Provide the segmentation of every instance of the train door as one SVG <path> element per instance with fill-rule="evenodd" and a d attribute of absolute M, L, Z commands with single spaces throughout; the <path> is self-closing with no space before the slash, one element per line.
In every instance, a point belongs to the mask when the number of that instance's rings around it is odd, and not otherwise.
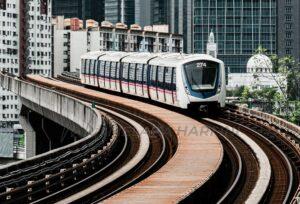
<path fill-rule="evenodd" d="M 94 74 L 96 74 L 94 72 L 95 68 L 94 70 L 96 60 L 91 60 L 90 69 L 90 85 L 95 86 L 95 78 Z"/>
<path fill-rule="evenodd" d="M 116 90 L 119 92 L 121 92 L 121 77 L 120 79 L 121 75 L 120 77 L 121 67 L 121 62 L 117 62 L 116 65 Z"/>
<path fill-rule="evenodd" d="M 135 84 L 136 80 L 136 64 L 134 63 L 130 63 L 129 66 L 129 79 L 128 77 L 129 81 L 129 94 L 134 95 L 136 95 L 136 88 Z"/>
<path fill-rule="evenodd" d="M 172 68 L 172 87 L 171 85 L 173 99 L 174 103 L 174 105 L 178 106 L 179 105 L 177 97 L 177 89 L 176 85 L 177 83 L 176 79 L 177 81 L 176 72 L 176 68 Z"/>
<path fill-rule="evenodd" d="M 148 87 L 148 70 L 150 66 L 146 64 L 143 67 L 143 74 L 142 72 L 143 80 L 142 87 L 143 91 L 143 95 L 145 98 L 149 98 Z"/>
<path fill-rule="evenodd" d="M 81 83 L 86 84 L 86 76 L 85 78 L 86 74 L 86 61 L 87 60 L 83 59 L 81 61 Z"/>
<path fill-rule="evenodd" d="M 160 66 L 158 67 L 157 68 L 157 92 L 158 100 L 162 102 L 166 102 L 165 97 L 164 80 L 164 70 L 165 68 L 161 66 Z"/>
<path fill-rule="evenodd" d="M 98 85 L 97 80 L 97 68 L 98 60 L 94 60 L 93 73 L 93 85 L 97 87 L 98 86 L 97 83 Z"/>
<path fill-rule="evenodd" d="M 104 85 L 106 86 L 103 86 L 107 89 L 110 89 L 110 66 L 111 62 L 107 61 L 106 61 L 105 65 L 105 69 L 104 74 L 105 72 L 104 81 Z"/>
<path fill-rule="evenodd" d="M 165 83 L 164 87 L 165 93 L 166 103 L 170 104 L 174 104 L 173 96 L 172 85 L 172 78 L 173 68 L 167 67 L 165 69 Z"/>
<path fill-rule="evenodd" d="M 105 61 L 100 61 L 99 74 L 98 81 L 100 89 L 101 88 L 105 88 L 104 81 L 104 75 Z"/>
<path fill-rule="evenodd" d="M 116 69 L 117 65 L 117 62 L 111 62 L 110 71 L 110 89 L 113 90 L 117 90 L 116 76 L 117 72 L 116 74 L 117 68 Z"/>
<path fill-rule="evenodd" d="M 121 84 L 123 93 L 129 93 L 129 80 L 128 82 L 129 74 L 129 64 L 127 63 L 123 63 L 122 73 L 122 77 L 121 81 L 122 80 Z"/>
<path fill-rule="evenodd" d="M 99 87 L 99 81 L 100 71 L 100 67 L 101 61 L 99 60 L 97 60 L 95 68 L 95 74 L 96 86 Z"/>
<path fill-rule="evenodd" d="M 135 82 L 136 89 L 136 93 L 139 97 L 140 96 L 144 97 L 143 88 L 143 73 L 144 65 L 142 64 L 137 64 L 136 71 L 136 84 Z"/>
<path fill-rule="evenodd" d="M 91 61 L 90 58 L 87 62 L 86 71 L 87 69 L 86 76 L 86 84 L 90 85 L 91 84 L 90 77 L 90 69 Z"/>
<path fill-rule="evenodd" d="M 150 96 L 152 100 L 158 100 L 157 87 L 157 66 L 151 66 L 150 73 L 150 83 L 149 90 Z"/>

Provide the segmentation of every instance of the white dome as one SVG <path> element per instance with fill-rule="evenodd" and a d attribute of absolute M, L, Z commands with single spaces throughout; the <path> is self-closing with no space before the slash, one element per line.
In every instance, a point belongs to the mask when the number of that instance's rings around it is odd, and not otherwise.
<path fill-rule="evenodd" d="M 269 57 L 263 54 L 257 54 L 253 56 L 249 59 L 249 60 L 247 64 L 247 72 L 250 73 L 256 73 L 258 72 L 263 73 L 267 73 L 272 72 L 272 68 L 273 68 L 272 62 Z"/>

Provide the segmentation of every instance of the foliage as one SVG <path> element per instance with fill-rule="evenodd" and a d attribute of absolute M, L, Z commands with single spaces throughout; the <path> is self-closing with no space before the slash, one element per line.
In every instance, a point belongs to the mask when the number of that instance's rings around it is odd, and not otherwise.
<path fill-rule="evenodd" d="M 250 88 L 248 87 L 244 87 L 243 91 L 241 95 L 241 98 L 242 102 L 246 102 L 249 101 L 250 97 L 251 98 Z"/>
<path fill-rule="evenodd" d="M 237 89 L 232 90 L 228 90 L 227 92 L 227 96 L 230 97 L 241 97 L 242 95 L 243 89 L 244 91 L 244 86 L 240 86 L 242 87 L 238 87 Z"/>
<path fill-rule="evenodd" d="M 284 118 L 293 122 L 299 124 L 300 120 L 300 87 L 300 65 L 293 57 L 289 56 L 279 57 L 276 55 L 271 55 L 270 58 L 272 62 L 273 66 L 273 73 L 271 74 L 278 87 L 281 91 L 276 93 L 271 90 L 267 90 L 257 91 L 252 93 L 252 97 L 257 99 L 262 100 L 270 101 L 270 103 L 274 104 L 274 113 L 280 115 Z M 260 45 L 256 51 L 256 55 L 257 53 L 268 54 L 267 50 Z M 284 77 L 276 77 L 276 74 L 279 74 Z M 286 80 L 287 82 L 287 88 L 286 85 Z"/>
<path fill-rule="evenodd" d="M 295 109 L 293 114 L 290 120 L 292 122 L 298 125 L 300 125 L 300 102 L 298 101 L 296 101 L 295 104 Z"/>

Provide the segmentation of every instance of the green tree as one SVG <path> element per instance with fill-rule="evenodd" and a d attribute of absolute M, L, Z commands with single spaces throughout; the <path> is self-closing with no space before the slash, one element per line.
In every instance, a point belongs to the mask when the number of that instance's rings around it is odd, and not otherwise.
<path fill-rule="evenodd" d="M 251 97 L 250 88 L 248 87 L 244 87 L 242 92 L 241 97 L 242 102 L 248 102 Z"/>

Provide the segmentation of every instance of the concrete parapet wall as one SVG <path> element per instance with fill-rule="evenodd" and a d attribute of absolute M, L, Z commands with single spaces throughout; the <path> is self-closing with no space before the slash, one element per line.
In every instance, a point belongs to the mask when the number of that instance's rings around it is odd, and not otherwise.
<path fill-rule="evenodd" d="M 299 138 L 300 138 L 300 127 L 285 120 L 274 115 L 266 113 L 260 111 L 252 110 L 247 108 L 229 105 L 229 107 L 232 107 L 245 114 L 259 118 L 266 121 L 270 124 L 276 125 L 276 126 L 286 130 L 286 131 L 291 132 L 291 133 Z"/>
<path fill-rule="evenodd" d="M 101 126 L 101 118 L 90 105 L 79 100 L 55 91 L 56 90 L 50 90 L 21 80 L 15 77 L 13 77 L 0 73 L 0 86 L 20 96 L 23 105 L 40 114 L 45 117 L 58 123 L 75 133 L 83 137 L 84 137 L 90 134 L 95 130 L 96 126 Z"/>

